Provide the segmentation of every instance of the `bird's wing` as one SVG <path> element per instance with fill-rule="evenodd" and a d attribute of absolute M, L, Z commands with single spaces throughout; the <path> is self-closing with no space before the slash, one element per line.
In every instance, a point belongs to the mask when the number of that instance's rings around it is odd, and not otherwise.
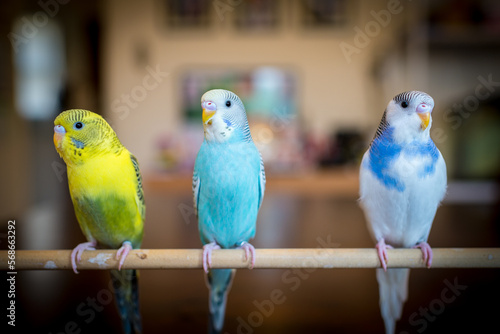
<path fill-rule="evenodd" d="M 198 173 L 195 167 L 193 174 L 192 183 L 193 200 L 195 215 L 198 216 L 198 202 L 200 190 L 200 178 L 198 177 Z"/>
<path fill-rule="evenodd" d="M 129 154 L 135 171 L 136 177 L 136 195 L 137 195 L 136 199 L 137 205 L 141 215 L 143 222 L 145 219 L 145 202 L 142 183 L 142 177 L 140 172 L 138 160 L 136 158 L 133 154 Z"/>
<path fill-rule="evenodd" d="M 259 179 L 259 190 L 258 209 L 259 207 L 259 210 L 263 200 L 265 190 L 266 178 L 263 160 L 261 155 L 259 153 L 260 160 Z"/>

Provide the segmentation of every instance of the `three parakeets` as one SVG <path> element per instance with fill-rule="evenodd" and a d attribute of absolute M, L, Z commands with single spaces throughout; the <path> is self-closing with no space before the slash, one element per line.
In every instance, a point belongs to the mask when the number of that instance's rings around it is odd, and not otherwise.
<path fill-rule="evenodd" d="M 196 159 L 193 175 L 192 189 L 200 236 L 203 245 L 203 267 L 207 275 L 207 284 L 209 289 L 210 333 L 219 333 L 223 327 L 227 294 L 236 270 L 228 269 L 210 269 L 212 250 L 222 248 L 243 248 L 253 267 L 255 259 L 255 248 L 248 242 L 255 234 L 257 215 L 263 199 L 266 180 L 262 158 L 252 139 L 243 103 L 238 96 L 228 90 L 216 89 L 206 92 L 201 98 L 204 139 Z"/>
<path fill-rule="evenodd" d="M 447 181 L 445 161 L 429 135 L 432 122 L 431 113 L 435 103 L 428 94 L 417 91 L 410 91 L 396 95 L 389 103 L 369 148 L 363 157 L 360 169 L 360 203 L 364 211 L 370 232 L 375 242 L 382 269 L 377 269 L 381 312 L 387 333 L 394 333 L 396 321 L 401 317 L 403 305 L 407 298 L 409 269 L 387 269 L 387 247 L 421 248 L 425 264 L 430 267 L 432 263 L 432 250 L 427 242 L 432 223 L 438 207 L 446 192 Z"/>
<path fill-rule="evenodd" d="M 54 143 L 57 151 L 66 163 L 69 188 L 76 216 L 81 229 L 88 241 L 75 247 L 71 255 L 73 269 L 77 274 L 77 266 L 83 251 L 99 248 L 110 249 L 118 249 L 117 254 L 120 269 L 127 255 L 132 248 L 140 248 L 142 240 L 145 215 L 145 204 L 141 176 L 137 159 L 122 145 L 110 125 L 99 115 L 86 110 L 74 109 L 62 112 L 54 121 Z M 111 275 L 116 297 L 116 302 L 122 321 L 125 333 L 138 333 L 142 332 L 138 293 L 138 278 L 136 270 L 111 270 Z"/>
<path fill-rule="evenodd" d="M 360 171 L 360 201 L 383 268 L 377 270 L 381 311 L 387 333 L 394 333 L 396 321 L 400 318 L 407 295 L 409 269 L 387 269 L 387 247 L 416 247 L 421 248 L 424 260 L 430 268 L 432 261 L 432 251 L 427 241 L 436 211 L 446 192 L 446 167 L 443 157 L 430 137 L 434 100 L 424 92 L 412 91 L 398 94 L 388 104 L 374 138 L 362 161 Z M 263 200 L 266 180 L 262 158 L 252 139 L 243 103 L 237 95 L 226 90 L 216 89 L 205 93 L 201 98 L 204 139 L 196 159 L 193 175 L 192 189 L 200 236 L 203 245 L 203 267 L 207 275 L 207 284 L 209 289 L 210 333 L 222 332 L 227 295 L 235 273 L 235 269 L 211 269 L 211 256 L 214 249 L 243 248 L 252 267 L 255 260 L 255 249 L 249 242 L 255 235 L 257 215 Z M 101 116 L 85 110 L 73 109 L 61 113 L 54 122 L 54 145 L 67 165 L 69 189 L 78 221 L 87 241 L 74 248 L 71 258 L 75 273 L 83 250 L 99 248 L 116 248 L 121 267 L 131 248 L 139 248 L 142 242 L 145 206 L 141 177 L 137 160 L 120 142 L 112 128 Z M 137 274 L 135 270 L 113 270 L 112 275 L 118 307 L 126 333 L 142 332 L 139 312 Z"/>

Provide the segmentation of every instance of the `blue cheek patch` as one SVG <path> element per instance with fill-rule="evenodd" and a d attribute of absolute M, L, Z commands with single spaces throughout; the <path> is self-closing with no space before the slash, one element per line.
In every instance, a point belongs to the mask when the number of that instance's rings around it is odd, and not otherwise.
<path fill-rule="evenodd" d="M 232 124 L 229 120 L 225 119 L 223 119 L 223 120 L 228 127 L 231 127 L 232 125 Z"/>
<path fill-rule="evenodd" d="M 82 142 L 77 140 L 73 138 L 71 138 L 71 140 L 74 146 L 78 149 L 83 149 L 85 146 Z"/>

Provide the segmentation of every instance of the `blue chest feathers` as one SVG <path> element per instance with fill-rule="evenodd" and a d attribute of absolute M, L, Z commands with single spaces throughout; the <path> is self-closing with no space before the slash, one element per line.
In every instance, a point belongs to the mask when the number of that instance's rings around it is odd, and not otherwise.
<path fill-rule="evenodd" d="M 416 164 L 407 172 L 419 178 L 424 178 L 434 173 L 439 154 L 438 149 L 430 138 L 425 142 L 415 141 L 402 145 L 394 141 L 393 136 L 393 128 L 388 127 L 374 139 L 369 149 L 369 158 L 365 163 L 365 167 L 368 167 L 379 180 L 389 189 L 395 189 L 401 192 L 405 190 L 405 182 L 395 172 L 396 168 L 395 164 L 398 163 L 398 158 L 404 156 L 406 162 L 410 163 L 414 162 Z M 421 161 L 427 161 L 423 165 Z"/>

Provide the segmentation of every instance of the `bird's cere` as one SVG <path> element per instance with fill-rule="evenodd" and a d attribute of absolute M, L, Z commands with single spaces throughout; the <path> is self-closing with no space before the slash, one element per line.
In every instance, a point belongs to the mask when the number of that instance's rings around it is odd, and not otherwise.
<path fill-rule="evenodd" d="M 64 127 L 60 125 L 56 125 L 54 128 L 54 132 L 58 134 L 65 134 L 66 132 L 65 128 Z"/>
<path fill-rule="evenodd" d="M 433 109 L 431 105 L 424 103 L 422 103 L 418 105 L 416 109 L 417 112 L 420 113 L 432 112 L 432 108 Z"/>
<path fill-rule="evenodd" d="M 215 103 L 211 101 L 203 101 L 202 104 L 202 108 L 208 111 L 216 111 L 217 109 L 217 107 Z"/>

